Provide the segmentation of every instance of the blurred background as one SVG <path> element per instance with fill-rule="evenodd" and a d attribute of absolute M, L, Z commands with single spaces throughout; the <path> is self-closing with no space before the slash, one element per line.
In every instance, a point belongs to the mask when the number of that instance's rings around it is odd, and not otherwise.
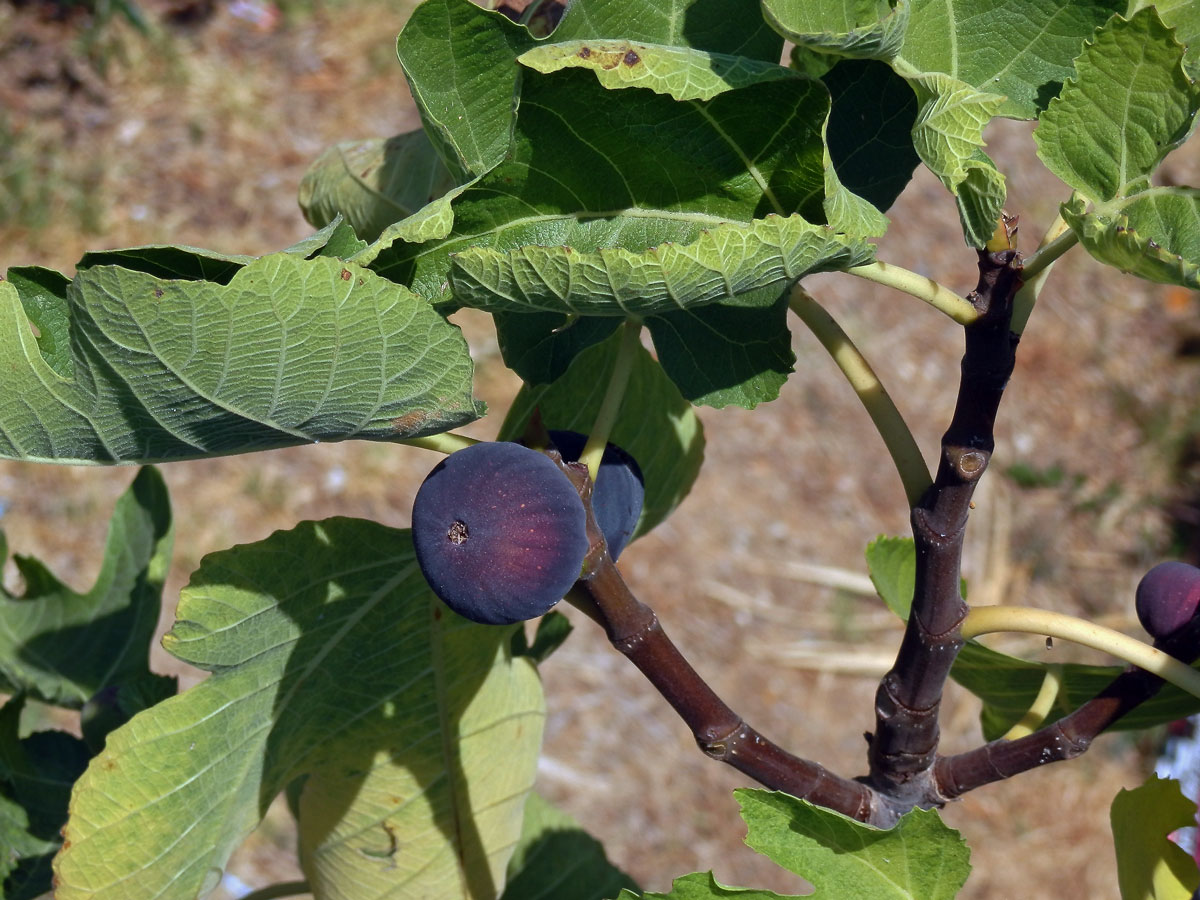
<path fill-rule="evenodd" d="M 83 250 L 169 242 L 253 255 L 281 249 L 311 232 L 294 200 L 308 162 L 336 141 L 394 134 L 419 127 L 392 41 L 413 6 L 409 0 L 0 0 L 0 267 L 37 264 L 70 273 Z M 702 409 L 708 460 L 694 491 L 669 521 L 626 551 L 620 567 L 694 664 L 746 719 L 777 742 L 849 776 L 863 772 L 875 685 L 897 647 L 900 628 L 877 600 L 860 594 L 865 544 L 878 534 L 908 534 L 906 503 L 892 464 L 851 391 L 811 334 L 794 332 L 797 369 L 777 400 L 754 411 Z M 1164 557 L 1200 562 L 1200 307 L 1195 294 L 1122 277 L 1075 250 L 1059 263 L 1027 330 L 997 427 L 998 446 L 968 533 L 966 573 L 973 603 L 1023 603 L 1078 614 L 1138 634 L 1131 601 L 1139 575 Z M 746 779 L 700 755 L 683 725 L 592 624 L 568 609 L 578 629 L 543 669 L 550 710 L 539 789 L 606 843 L 610 857 L 649 890 L 666 890 L 673 875 L 711 868 L 722 883 L 798 892 L 802 883 L 746 848 L 731 791 Z M 1152 769 L 1162 734 L 1104 736 L 1086 756 L 976 791 L 943 813 L 972 846 L 973 874 L 963 898 L 1117 896 L 1108 807 L 1118 788 L 1139 785 Z M 175 557 L 160 628 L 166 631 L 179 590 L 204 554 L 330 515 L 361 516 L 405 528 L 416 488 L 437 456 L 411 448 L 354 442 L 164 466 L 176 517 Z M 958 326 L 911 298 L 843 275 L 806 281 L 875 365 L 932 463 L 953 405 L 961 347 Z M 131 468 L 63 467 L 0 462 L 0 524 L 14 552 L 37 555 L 76 590 L 88 587 L 96 574 L 111 505 L 135 474 Z M 963 246 L 952 199 L 920 170 L 896 206 L 879 255 L 965 293 L 975 282 L 974 253 Z M 1009 212 L 1019 214 L 1024 247 L 1034 246 L 1068 191 L 1036 163 L 1027 123 L 996 122 L 987 147 L 1010 178 Z M 296 877 L 288 815 L 278 808 L 231 862 L 228 890 Z M 502 365 L 486 316 L 458 314 L 477 363 L 477 392 L 492 411 L 468 433 L 492 438 L 518 382 Z M 944 750 L 966 750 L 981 741 L 975 701 L 951 684 L 943 718 Z M 1109 661 L 1034 638 L 989 643 L 1033 659 Z M 1194 140 L 1168 159 L 1163 180 L 1200 186 L 1200 148 Z M 151 665 L 190 686 L 200 677 L 155 648 Z M 10 562 L 4 583 L 20 587 Z"/>

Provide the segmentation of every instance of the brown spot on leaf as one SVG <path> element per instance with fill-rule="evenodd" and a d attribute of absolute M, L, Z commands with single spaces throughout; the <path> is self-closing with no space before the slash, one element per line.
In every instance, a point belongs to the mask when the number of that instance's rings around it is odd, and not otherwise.
<path fill-rule="evenodd" d="M 640 62 L 640 58 L 637 53 L 630 49 L 623 58 L 623 62 L 627 65 L 632 67 L 633 66 Z"/>
<path fill-rule="evenodd" d="M 163 297 L 164 291 L 160 288 L 156 288 L 154 291 L 154 297 L 157 299 Z"/>
<path fill-rule="evenodd" d="M 392 420 L 391 425 L 396 432 L 405 433 L 415 431 L 425 424 L 428 417 L 424 411 L 418 410 L 413 411 L 402 415 Z"/>
<path fill-rule="evenodd" d="M 578 52 L 578 56 L 582 59 L 588 59 L 591 55 L 591 50 L 588 46 L 583 46 Z"/>
<path fill-rule="evenodd" d="M 343 268 L 341 271 L 340 276 L 342 280 L 347 281 L 352 280 L 352 275 L 350 271 Z"/>

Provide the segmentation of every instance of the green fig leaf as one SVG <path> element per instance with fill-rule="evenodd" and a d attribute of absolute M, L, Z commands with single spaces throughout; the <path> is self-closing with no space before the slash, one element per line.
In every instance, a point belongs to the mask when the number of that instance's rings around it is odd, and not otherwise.
<path fill-rule="evenodd" d="M 274 797 L 299 778 L 300 861 L 315 894 L 336 900 L 397 895 L 474 898 L 499 894 L 534 776 L 544 716 L 542 690 L 532 659 L 510 655 L 513 628 L 475 625 L 453 615 L 429 590 L 415 562 L 409 533 L 360 520 L 330 518 L 206 557 L 181 596 L 177 621 L 163 643 L 172 654 L 213 674 L 187 691 L 140 713 L 108 736 L 106 745 L 77 784 L 55 869 L 58 900 L 190 899 L 212 888 L 233 849 L 260 821 Z M 497 765 L 496 747 L 504 747 L 503 765 Z"/>

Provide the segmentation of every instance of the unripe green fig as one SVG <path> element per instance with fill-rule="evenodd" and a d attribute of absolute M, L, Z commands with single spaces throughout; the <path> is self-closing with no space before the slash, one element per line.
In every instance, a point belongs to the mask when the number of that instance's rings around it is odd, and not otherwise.
<path fill-rule="evenodd" d="M 1190 622 L 1200 608 L 1200 568 L 1178 561 L 1168 561 L 1157 564 L 1143 576 L 1136 590 L 1135 605 L 1140 622 L 1148 633 L 1157 640 L 1168 636 Z"/>
<path fill-rule="evenodd" d="M 412 518 L 412 538 L 418 563 L 431 588 L 450 608 L 467 619 L 483 624 L 507 624 L 543 615 L 563 597 L 579 577 L 589 546 L 584 505 L 575 487 L 555 462 L 544 454 L 513 442 L 478 443 L 449 455 L 430 472 L 415 497 Z"/>

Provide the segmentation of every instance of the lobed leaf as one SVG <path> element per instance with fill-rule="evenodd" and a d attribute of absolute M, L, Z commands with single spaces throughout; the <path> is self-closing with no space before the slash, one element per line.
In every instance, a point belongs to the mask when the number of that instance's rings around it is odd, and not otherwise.
<path fill-rule="evenodd" d="M 383 139 L 379 138 L 341 143 L 328 149 L 310 165 L 300 184 L 299 203 L 306 219 L 315 226 L 322 227 L 342 215 L 361 239 L 374 242 L 388 226 L 408 218 L 456 186 L 453 177 L 440 158 L 423 129 Z"/>
<path fill-rule="evenodd" d="M 603 86 L 612 89 L 631 87 L 645 88 L 680 100 L 709 100 L 721 93 L 764 82 L 803 77 L 795 71 L 774 63 L 683 47 L 675 47 L 622 40 L 593 40 L 559 42 L 538 46 L 517 58 L 520 63 L 544 74 L 568 68 L 580 68 L 592 71 Z"/>
<path fill-rule="evenodd" d="M 117 502 L 110 522 L 101 569 L 92 588 L 82 595 L 67 587 L 34 558 L 19 556 L 14 559 L 25 580 L 25 593 L 17 597 L 0 588 L 0 683 L 6 689 L 49 703 L 77 709 L 104 687 L 134 684 L 149 676 L 149 647 L 161 610 L 161 594 L 172 547 L 172 517 L 165 485 L 156 470 L 143 468 Z"/>
<path fill-rule="evenodd" d="M 1186 46 L 1184 62 L 1185 67 L 1194 80 L 1200 73 L 1200 5 L 1194 0 L 1132 0 L 1125 15 L 1130 16 L 1144 8 L 1151 6 L 1155 8 L 1164 23 L 1175 30 L 1177 40 Z"/>
<path fill-rule="evenodd" d="M 620 415 L 609 439 L 632 455 L 642 471 L 645 488 L 643 506 L 635 536 L 641 536 L 662 521 L 683 500 L 697 477 L 703 459 L 704 441 L 701 423 L 690 405 L 647 351 L 637 350 Z M 499 440 L 518 440 L 536 408 L 546 429 L 571 430 L 587 434 L 592 428 L 615 362 L 621 335 L 616 334 L 578 354 L 564 376 L 549 385 L 523 387 L 516 397 L 499 433 Z"/>
<path fill-rule="evenodd" d="M 777 288 L 758 292 L 764 299 L 775 297 L 770 306 L 740 307 L 721 303 L 649 317 L 646 321 L 663 369 L 687 400 L 694 404 L 721 408 L 732 404 L 751 410 L 760 403 L 775 399 L 793 368 L 796 357 L 791 348 L 791 337 L 787 322 L 787 291 L 780 292 Z"/>
<path fill-rule="evenodd" d="M 738 789 L 734 791 L 748 827 L 747 845 L 815 885 L 814 899 L 852 897 L 858 900 L 948 900 L 958 894 L 970 871 L 970 852 L 959 833 L 943 824 L 935 810 L 913 809 L 889 830 L 881 830 L 786 794 L 761 790 Z"/>
<path fill-rule="evenodd" d="M 992 236 L 1000 216 L 1005 196 L 1004 177 L 982 151 L 984 128 L 1000 109 L 1003 97 L 979 90 L 955 78 L 937 72 L 908 76 L 918 98 L 919 108 L 912 133 L 914 147 L 924 163 L 956 197 L 966 240 L 969 245 L 979 248 Z"/>
<path fill-rule="evenodd" d="M 1091 212 L 1085 212 L 1081 201 L 1063 205 L 1061 213 L 1086 249 L 1101 262 L 1152 281 L 1180 285 L 1200 291 L 1200 189 L 1172 188 L 1152 188 L 1128 198 L 1101 205 Z"/>
<path fill-rule="evenodd" d="M 9 372 L 9 390 L 0 401 L 0 456 L 73 463 L 107 463 L 191 458 L 350 438 L 393 440 L 444 431 L 477 417 L 479 411 L 471 398 L 471 361 L 460 332 L 408 291 L 352 264 L 325 257 L 307 259 L 281 252 L 239 267 L 227 283 L 167 279 L 110 264 L 82 268 L 67 289 L 61 308 L 69 318 L 72 377 L 63 377 L 42 355 L 15 287 L 0 281 L 0 360 Z"/>
<path fill-rule="evenodd" d="M 890 60 L 900 51 L 908 25 L 910 0 L 789 0 L 763 0 L 763 14 L 772 27 L 800 47 L 823 54 L 853 58 Z"/>
<path fill-rule="evenodd" d="M 570 4 L 553 35 L 555 42 L 602 38 L 620 39 L 676 47 L 692 48 L 772 63 L 779 63 L 784 41 L 763 22 L 758 0 L 588 0 Z"/>
<path fill-rule="evenodd" d="M 827 153 L 825 213 L 834 229 L 850 234 L 869 236 L 884 233 L 888 219 L 880 213 L 890 207 L 908 183 L 920 159 L 913 145 L 912 132 L 918 108 L 915 95 L 907 83 L 882 61 L 847 59 L 832 67 L 822 78 L 831 94 L 831 107 L 825 130 Z"/>
<path fill-rule="evenodd" d="M 769 215 L 746 224 L 727 223 L 703 230 L 695 241 L 685 244 L 667 242 L 640 252 L 617 247 L 587 252 L 568 246 L 527 246 L 506 252 L 476 246 L 453 255 L 449 289 L 460 304 L 490 311 L 544 311 L 585 315 L 642 316 L 672 312 L 718 302 L 733 306 L 773 303 L 776 293 L 766 297 L 765 288 L 779 290 L 812 272 L 846 269 L 872 260 L 870 245 L 807 222 L 802 217 Z"/>
<path fill-rule="evenodd" d="M 19 721 L 25 697 L 19 696 L 8 700 L 0 710 L 0 896 L 9 900 L 31 900 L 51 890 L 51 859 L 61 844 L 60 831 L 67 817 L 68 798 L 73 784 L 84 770 L 90 754 L 82 741 L 64 731 L 41 731 L 19 737 Z"/>
<path fill-rule="evenodd" d="M 1189 900 L 1200 887 L 1200 875 L 1195 862 L 1183 848 L 1171 841 L 1169 835 L 1176 830 L 1196 826 L 1196 803 L 1183 795 L 1178 781 L 1153 777 L 1138 788 L 1119 790 L 1111 805 L 1111 821 L 1117 859 L 1118 883 L 1122 900 Z"/>
<path fill-rule="evenodd" d="M 995 114 L 1018 119 L 1035 119 L 1073 71 L 1073 63 L 1086 39 L 1114 13 L 1125 12 L 1125 0 L 914 0 L 898 64 L 915 72 L 944 73 L 978 90 L 1003 96 Z"/>
<path fill-rule="evenodd" d="M 516 96 L 520 73 L 515 58 L 537 43 L 529 31 L 498 12 L 486 10 L 468 0 L 426 0 L 415 8 L 397 39 L 397 53 L 426 132 L 456 183 L 465 183 L 489 171 L 502 160 L 508 150 L 517 104 Z"/>
<path fill-rule="evenodd" d="M 726 223 L 746 223 L 770 213 L 821 221 L 824 186 L 822 127 L 828 108 L 828 92 L 809 79 L 792 78 L 727 92 L 709 101 L 680 102 L 646 91 L 609 91 L 587 72 L 568 70 L 545 76 L 531 75 L 524 84 L 514 142 L 507 160 L 449 202 L 454 217 L 452 232 L 443 239 L 421 243 L 395 242 L 375 254 L 371 268 L 434 301 L 451 301 L 448 280 L 452 255 L 476 248 L 504 252 L 530 246 L 571 247 L 579 253 L 618 248 L 638 254 L 665 242 L 692 243 L 703 229 Z"/>
<path fill-rule="evenodd" d="M 1075 73 L 1044 113 L 1034 134 L 1040 160 L 1056 175 L 1091 201 L 1106 201 L 1127 194 L 1157 167 L 1158 163 L 1191 132 L 1200 103 L 1200 87 L 1192 83 L 1182 68 L 1184 50 L 1152 8 L 1145 8 L 1127 20 L 1115 15 L 1085 46 L 1076 62 Z"/>
<path fill-rule="evenodd" d="M 626 889 L 637 890 L 632 879 L 608 860 L 602 844 L 583 830 L 573 818 L 557 809 L 536 793 L 531 793 L 526 802 L 521 838 L 508 865 L 508 880 L 501 900 L 605 900 Z"/>
<path fill-rule="evenodd" d="M 473 625 L 451 614 L 429 591 L 415 563 L 408 533 L 365 521 L 332 518 L 207 556 L 182 593 L 177 622 L 163 643 L 177 657 L 214 674 L 193 688 L 134 717 L 115 732 L 75 787 L 64 848 L 55 861 L 59 900 L 115 898 L 122 900 L 192 898 L 213 888 L 230 853 L 254 826 L 279 792 L 303 777 L 299 803 L 301 859 L 316 896 L 357 900 L 398 895 L 479 898 L 496 896 L 520 828 L 525 798 L 534 776 L 545 708 L 534 664 L 509 652 L 512 629 Z"/>

